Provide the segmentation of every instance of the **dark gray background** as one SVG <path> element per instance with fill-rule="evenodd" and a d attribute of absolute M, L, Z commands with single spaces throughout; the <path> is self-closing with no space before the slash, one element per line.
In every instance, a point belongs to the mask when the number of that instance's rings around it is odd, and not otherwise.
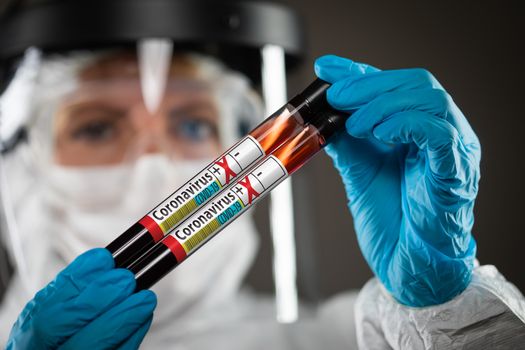
<path fill-rule="evenodd" d="M 289 82 L 289 94 L 297 92 L 313 78 L 312 61 L 318 56 L 329 53 L 336 54 L 372 64 L 383 69 L 423 67 L 431 71 L 449 92 L 467 117 L 481 140 L 482 148 L 482 173 L 479 196 L 476 204 L 474 234 L 478 244 L 478 258 L 482 264 L 493 264 L 510 280 L 525 292 L 525 275 L 522 270 L 525 245 L 524 235 L 523 132 L 525 114 L 522 105 L 525 101 L 523 83 L 524 12 L 518 8 L 518 2 L 494 1 L 383 1 L 287 0 L 304 16 L 310 42 L 309 57 L 301 70 L 291 75 Z M 311 299 L 328 296 L 348 288 L 359 288 L 372 275 L 358 248 L 353 229 L 352 219 L 346 208 L 346 200 L 339 177 L 327 156 L 322 153 L 294 176 L 294 191 L 296 198 L 297 239 L 301 254 L 299 258 L 299 281 L 302 294 Z M 263 249 L 249 279 L 250 283 L 264 290 L 271 290 L 270 248 L 264 223 L 266 209 L 263 205 L 257 212 L 263 239 Z"/>

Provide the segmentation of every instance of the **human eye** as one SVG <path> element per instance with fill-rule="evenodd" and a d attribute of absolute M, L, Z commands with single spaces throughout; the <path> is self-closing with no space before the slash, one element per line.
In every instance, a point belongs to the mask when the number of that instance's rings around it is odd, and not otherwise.
<path fill-rule="evenodd" d="M 114 124 L 106 121 L 90 121 L 90 122 L 76 128 L 72 133 L 72 137 L 74 140 L 90 142 L 101 142 L 106 141 L 113 137 L 116 133 L 116 129 Z"/>
<path fill-rule="evenodd" d="M 72 141 L 97 145 L 109 142 L 117 138 L 119 135 L 121 127 L 123 114 L 119 111 L 115 110 L 94 108 L 89 108 L 78 112 L 73 118 L 77 119 L 72 122 L 69 134 Z"/>
<path fill-rule="evenodd" d="M 182 114 L 179 113 L 171 115 L 169 126 L 169 132 L 172 136 L 188 142 L 199 143 L 218 139 L 218 127 L 215 121 L 206 116 L 200 115 L 196 113 L 189 113 L 187 112 Z"/>

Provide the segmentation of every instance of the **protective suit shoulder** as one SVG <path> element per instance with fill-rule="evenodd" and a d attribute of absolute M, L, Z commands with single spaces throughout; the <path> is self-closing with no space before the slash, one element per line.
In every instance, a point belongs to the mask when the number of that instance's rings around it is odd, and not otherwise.
<path fill-rule="evenodd" d="M 517 349 L 525 344 L 525 299 L 518 289 L 501 275 L 494 266 L 486 265 L 475 269 L 471 283 L 464 292 L 444 304 L 421 308 L 408 307 L 400 304 L 390 296 L 377 279 L 370 280 L 361 291 L 356 302 L 356 325 L 357 339 L 360 349 L 456 349 Z"/>

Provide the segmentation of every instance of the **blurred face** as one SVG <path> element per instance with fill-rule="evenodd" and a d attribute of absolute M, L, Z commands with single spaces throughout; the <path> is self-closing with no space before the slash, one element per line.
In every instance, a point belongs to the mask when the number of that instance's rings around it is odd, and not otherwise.
<path fill-rule="evenodd" d="M 172 62 L 164 95 L 161 103 L 155 111 L 148 111 L 143 100 L 138 64 L 135 56 L 126 54 L 118 54 L 101 59 L 86 67 L 80 72 L 76 89 L 62 100 L 54 120 L 54 158 L 56 163 L 66 166 L 95 166 L 112 165 L 135 160 L 145 153 L 163 152 L 171 158 L 184 159 L 196 159 L 215 156 L 221 148 L 218 134 L 219 115 L 210 88 L 206 82 L 197 77 L 196 67 L 185 56 L 176 56 Z"/>

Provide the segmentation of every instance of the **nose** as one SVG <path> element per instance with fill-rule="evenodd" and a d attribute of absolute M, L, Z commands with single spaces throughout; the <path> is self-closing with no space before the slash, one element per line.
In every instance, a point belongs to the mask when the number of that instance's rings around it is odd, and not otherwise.
<path fill-rule="evenodd" d="M 146 138 L 145 145 L 143 153 L 146 154 L 156 154 L 161 152 L 162 148 L 159 143 L 161 142 L 159 137 L 155 137 L 154 135 L 148 135 Z"/>
<path fill-rule="evenodd" d="M 159 111 L 152 115 L 147 110 L 144 105 L 135 107 L 132 113 L 132 119 L 137 131 L 138 142 L 141 144 L 141 153 L 146 154 L 155 154 L 163 151 L 163 142 L 164 136 L 162 130 L 162 123 L 161 112 Z"/>

